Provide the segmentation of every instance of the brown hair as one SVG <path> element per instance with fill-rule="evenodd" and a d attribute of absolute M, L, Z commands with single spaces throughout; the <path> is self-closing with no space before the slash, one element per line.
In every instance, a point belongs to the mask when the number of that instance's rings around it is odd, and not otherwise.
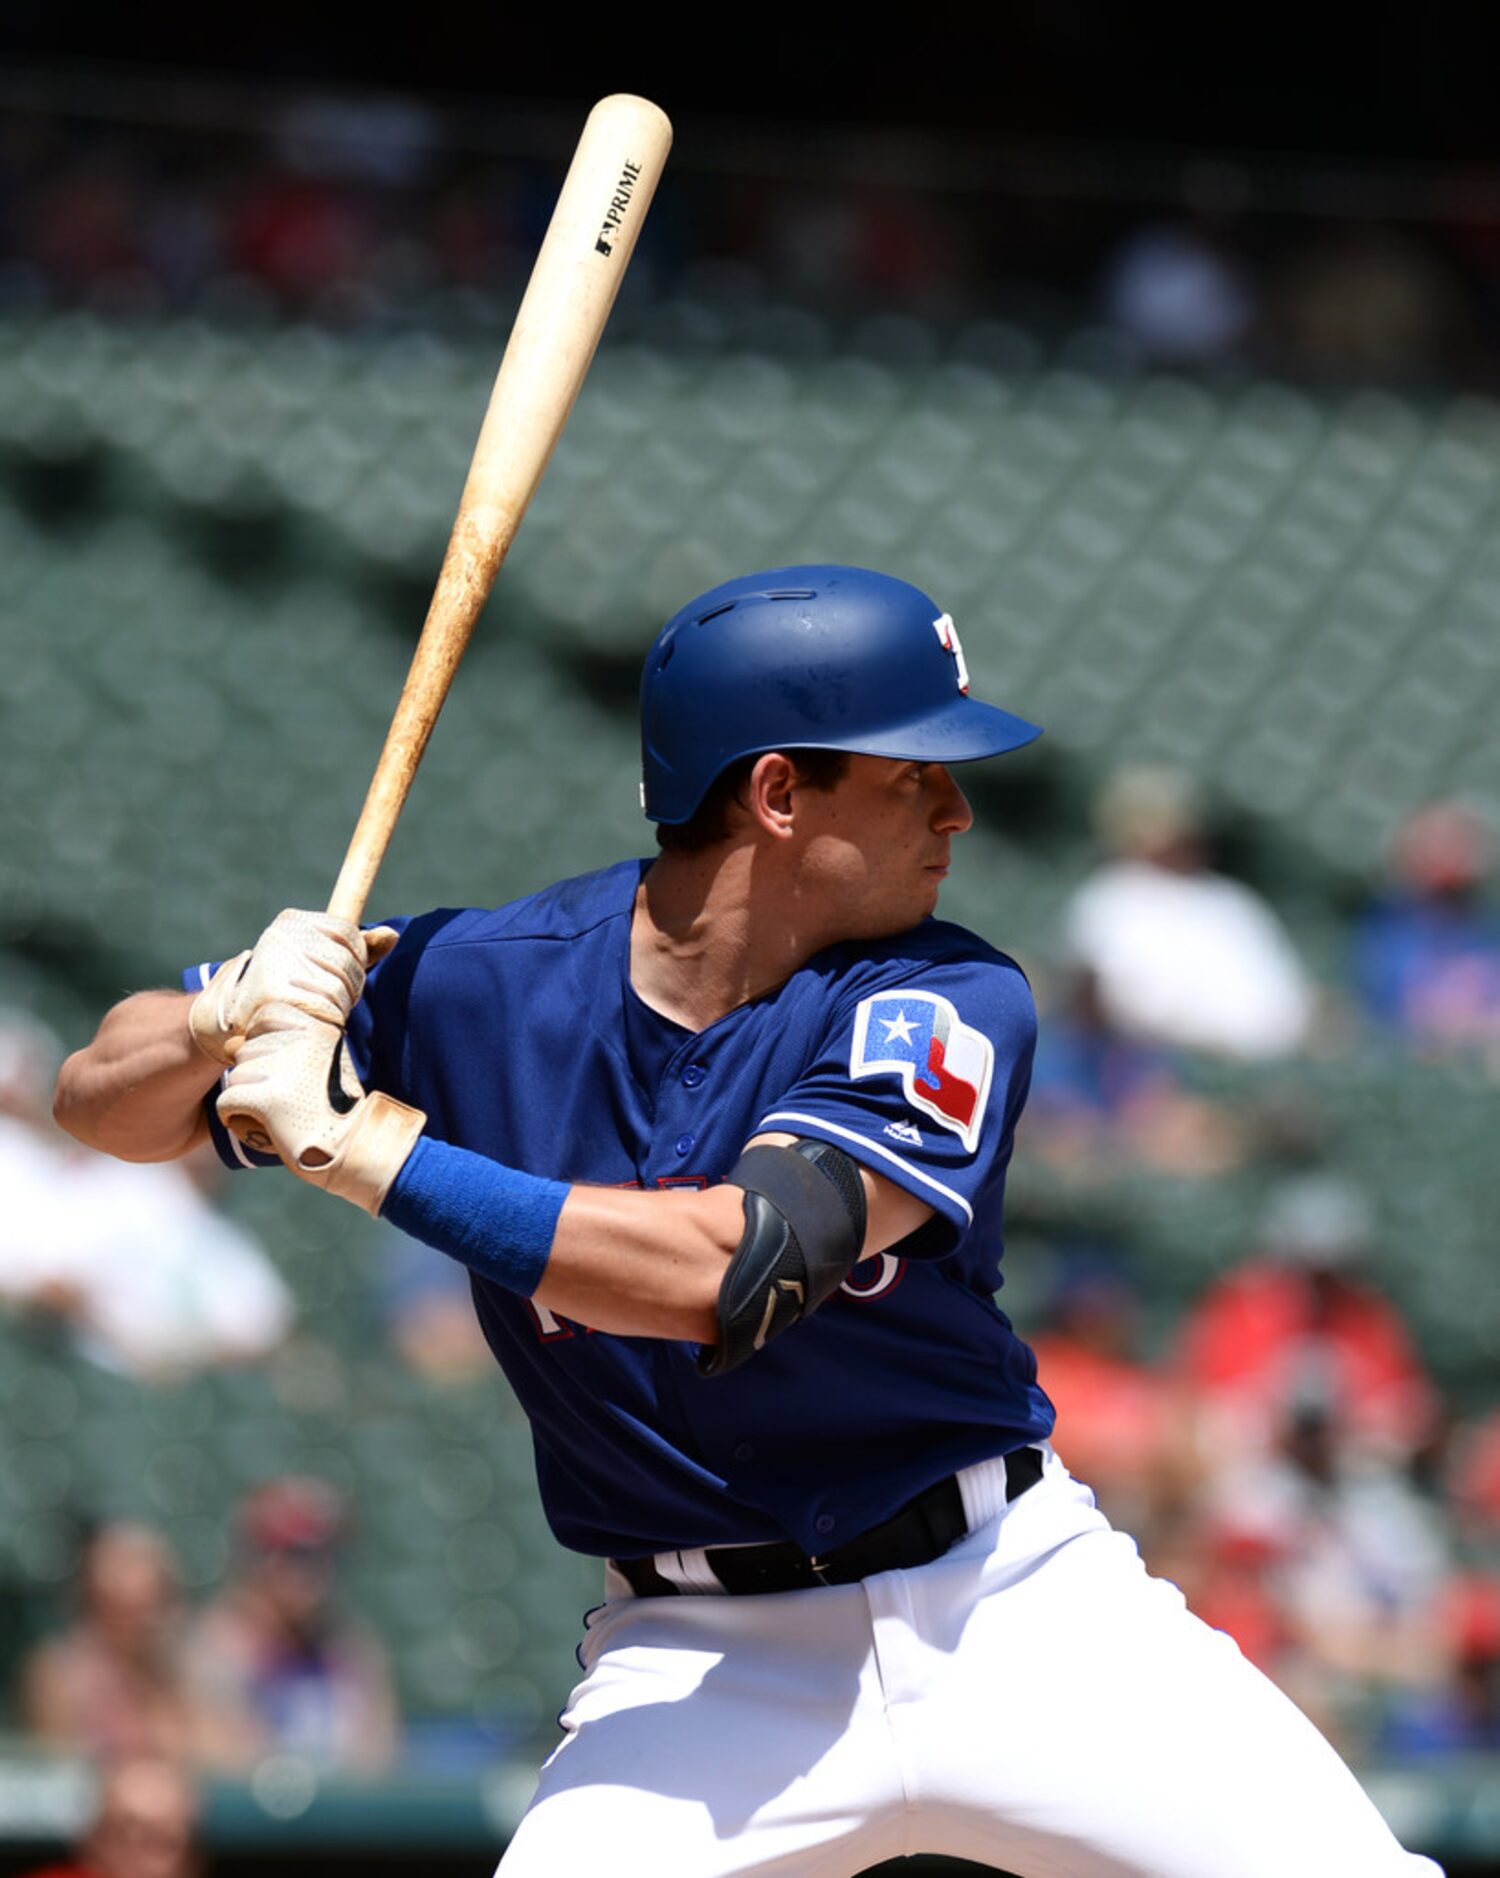
<path fill-rule="evenodd" d="M 738 759 L 717 776 L 690 819 L 682 824 L 657 824 L 656 839 L 661 851 L 674 854 L 698 854 L 726 839 L 730 833 L 730 807 L 737 801 L 762 751 Z M 801 784 L 819 790 L 832 790 L 848 770 L 848 752 L 814 748 L 791 748 L 781 752 L 795 763 Z"/>

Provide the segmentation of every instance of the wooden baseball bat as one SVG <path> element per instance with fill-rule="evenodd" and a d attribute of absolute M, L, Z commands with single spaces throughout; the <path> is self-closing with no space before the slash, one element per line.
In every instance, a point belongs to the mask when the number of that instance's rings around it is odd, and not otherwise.
<path fill-rule="evenodd" d="M 670 147 L 672 127 L 661 109 L 639 97 L 619 93 L 599 101 L 588 117 L 515 321 L 479 435 L 437 584 L 399 702 L 328 907 L 331 913 L 359 921 L 394 826 L 474 625 L 576 399 L 607 319 Z"/>

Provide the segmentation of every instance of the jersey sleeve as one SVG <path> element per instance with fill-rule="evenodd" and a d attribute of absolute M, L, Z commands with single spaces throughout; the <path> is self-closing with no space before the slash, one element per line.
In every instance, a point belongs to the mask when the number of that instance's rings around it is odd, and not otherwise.
<path fill-rule="evenodd" d="M 364 995 L 351 1013 L 345 1039 L 356 1075 L 367 1090 L 377 1088 L 399 1097 L 400 1065 L 410 991 L 413 953 L 420 948 L 409 941 L 400 969 L 394 968 L 399 946 L 368 973 Z M 215 1149 L 223 1165 L 234 1170 L 281 1166 L 279 1157 L 247 1147 L 225 1129 L 216 1112 L 216 1101 L 224 1086 L 224 1075 L 205 1094 L 203 1105 Z M 181 975 L 183 989 L 195 993 L 206 986 L 221 961 L 207 961 L 185 968 Z M 396 917 L 382 922 L 403 934 L 423 923 Z"/>
<path fill-rule="evenodd" d="M 1036 1036 L 1035 1006 L 1025 977 L 1012 961 L 996 956 L 899 966 L 865 979 L 852 995 L 841 998 L 813 1057 L 796 1083 L 759 1117 L 755 1132 L 781 1131 L 825 1140 L 933 1206 L 939 1225 L 902 1249 L 917 1256 L 943 1256 L 966 1234 L 989 1184 L 1002 1182 L 1029 1084 Z"/>

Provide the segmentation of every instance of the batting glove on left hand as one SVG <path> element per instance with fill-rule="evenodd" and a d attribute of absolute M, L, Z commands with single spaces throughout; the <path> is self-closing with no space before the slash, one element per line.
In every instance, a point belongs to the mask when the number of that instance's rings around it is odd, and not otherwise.
<path fill-rule="evenodd" d="M 290 1005 L 273 1003 L 260 1008 L 215 1105 L 222 1123 L 248 1146 L 276 1154 L 299 1177 L 355 1204 L 377 1217 L 390 1185 L 410 1155 L 426 1121 L 425 1113 L 379 1092 L 366 1093 L 354 1073 L 341 1030 Z"/>

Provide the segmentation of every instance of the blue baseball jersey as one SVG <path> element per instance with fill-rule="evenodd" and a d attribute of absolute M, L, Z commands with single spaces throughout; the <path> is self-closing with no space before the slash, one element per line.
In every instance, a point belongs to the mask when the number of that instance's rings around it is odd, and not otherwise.
<path fill-rule="evenodd" d="M 349 1027 L 349 1047 L 362 1080 L 426 1111 L 428 1134 L 543 1177 L 649 1189 L 721 1182 L 753 1135 L 770 1129 L 828 1141 L 930 1204 L 934 1216 L 913 1236 L 861 1263 L 818 1312 L 725 1376 L 702 1377 L 694 1344 L 595 1332 L 471 1274 L 483 1331 L 532 1424 L 541 1497 L 553 1532 L 565 1546 L 606 1557 L 790 1538 L 813 1554 L 857 1536 L 942 1475 L 1051 1433 L 1053 1415 L 1028 1350 L 997 1305 L 1004 1178 L 1030 1075 L 1036 1024 L 1030 989 L 1014 962 L 965 929 L 932 918 L 896 937 L 821 950 L 781 985 L 695 1033 L 656 1013 L 634 993 L 628 970 L 632 910 L 646 861 L 628 861 L 492 910 L 442 910 L 400 921 L 401 943 L 372 973 Z M 208 1103 L 216 1141 L 229 1164 L 254 1160 L 220 1128 Z"/>

